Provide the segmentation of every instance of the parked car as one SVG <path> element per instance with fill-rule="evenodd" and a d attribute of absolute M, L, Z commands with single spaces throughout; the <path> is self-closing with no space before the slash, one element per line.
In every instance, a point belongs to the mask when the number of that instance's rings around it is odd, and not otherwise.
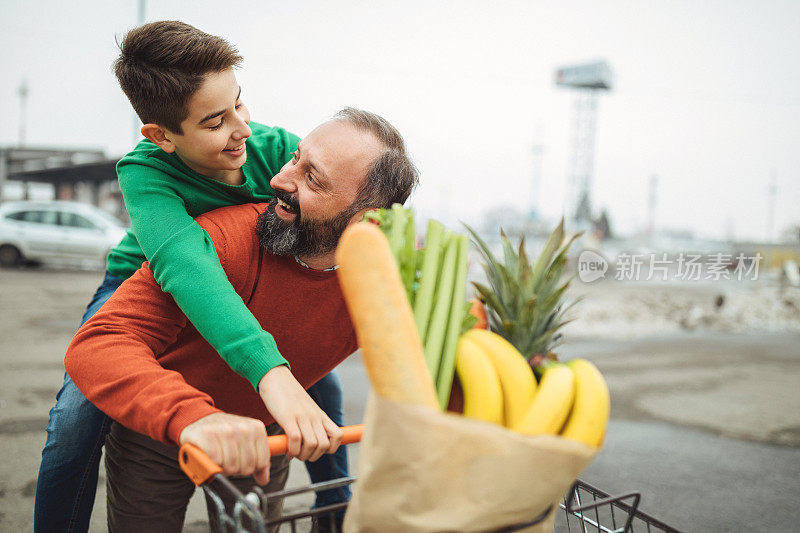
<path fill-rule="evenodd" d="M 120 242 L 126 231 L 122 222 L 106 212 L 90 204 L 64 201 L 19 201 L 0 204 L 0 266 L 13 266 L 29 261 L 33 262 L 55 260 L 104 262 L 109 250 Z"/>

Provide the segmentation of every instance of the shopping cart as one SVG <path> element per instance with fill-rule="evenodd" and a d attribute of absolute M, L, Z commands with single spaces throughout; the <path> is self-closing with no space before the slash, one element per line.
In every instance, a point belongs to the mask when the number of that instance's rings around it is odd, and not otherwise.
<path fill-rule="evenodd" d="M 266 494 L 258 487 L 246 495 L 241 492 L 221 473 L 222 469 L 198 448 L 190 444 L 184 444 L 179 453 L 180 467 L 197 486 L 201 486 L 210 499 L 209 512 L 217 515 L 219 522 L 226 531 L 264 533 L 278 526 L 281 532 L 288 531 L 295 533 L 309 531 L 313 518 L 330 517 L 332 523 L 336 513 L 346 508 L 346 502 L 295 512 L 286 512 L 280 517 L 272 520 L 267 518 L 267 503 L 298 498 L 308 499 L 308 495 L 321 490 L 333 489 L 352 484 L 356 478 L 349 477 Z M 635 492 L 612 496 L 578 479 L 567 493 L 556 516 L 554 533 L 573 532 L 623 533 L 645 531 L 652 532 L 679 533 L 676 529 L 639 510 L 640 494 Z M 496 533 L 508 533 L 519 531 L 541 522 L 547 517 L 552 509 L 548 509 L 527 523 L 509 525 Z M 360 441 L 364 425 L 344 426 L 343 444 L 352 444 Z M 287 441 L 285 435 L 268 437 L 270 454 L 279 455 L 286 453 Z M 235 502 L 232 509 L 226 509 L 222 496 Z"/>

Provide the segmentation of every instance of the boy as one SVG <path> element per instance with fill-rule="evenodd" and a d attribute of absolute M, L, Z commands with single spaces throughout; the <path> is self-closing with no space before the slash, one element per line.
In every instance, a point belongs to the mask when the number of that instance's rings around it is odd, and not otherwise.
<path fill-rule="evenodd" d="M 209 236 L 192 218 L 218 207 L 271 200 L 273 192 L 268 182 L 292 156 L 299 138 L 281 129 L 250 123 L 233 70 L 242 59 L 226 41 L 178 21 L 148 23 L 129 32 L 120 45 L 121 53 L 113 68 L 121 86 L 144 125 L 141 131 L 146 138 L 117 165 L 120 187 L 133 225 L 130 231 L 109 256 L 106 277 L 85 312 L 82 323 L 92 316 L 124 280 L 147 259 L 160 287 L 171 295 L 195 327 L 234 371 L 248 380 L 259 393 L 265 405 L 295 445 L 289 454 L 298 455 L 303 438 L 317 431 L 336 433 L 330 422 L 341 427 L 341 386 L 333 373 L 308 391 L 330 416 L 319 410 L 305 393 L 287 399 L 283 408 L 269 405 L 267 393 L 284 385 L 269 371 L 286 363 L 270 334 L 262 330 L 226 277 Z M 95 493 L 101 449 L 110 424 L 107 417 L 86 400 L 67 374 L 52 411 L 37 486 L 35 513 L 35 530 L 87 530 Z M 309 470 L 314 482 L 346 474 L 346 452 L 343 446 L 334 457 L 326 456 Z M 318 495 L 317 506 L 342 500 L 331 493 Z"/>

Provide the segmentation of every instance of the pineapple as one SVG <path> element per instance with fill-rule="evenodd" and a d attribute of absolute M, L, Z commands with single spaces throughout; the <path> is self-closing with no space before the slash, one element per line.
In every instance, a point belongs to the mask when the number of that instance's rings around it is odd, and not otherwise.
<path fill-rule="evenodd" d="M 571 279 L 561 280 L 567 261 L 567 251 L 571 245 L 581 234 L 575 234 L 565 241 L 563 220 L 551 235 L 539 257 L 532 263 L 526 255 L 523 236 L 517 252 L 501 229 L 503 261 L 497 260 L 482 239 L 471 228 L 467 227 L 485 260 L 484 266 L 490 287 L 477 283 L 473 283 L 480 296 L 486 303 L 489 329 L 501 335 L 514 345 L 534 367 L 539 365 L 542 356 L 552 358 L 551 352 L 561 341 L 560 329 L 569 322 L 564 315 L 577 301 L 566 305 L 562 299 Z"/>

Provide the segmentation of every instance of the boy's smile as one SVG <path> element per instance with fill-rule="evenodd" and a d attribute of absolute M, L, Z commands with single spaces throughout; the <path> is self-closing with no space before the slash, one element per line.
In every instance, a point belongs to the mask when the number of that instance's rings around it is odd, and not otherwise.
<path fill-rule="evenodd" d="M 239 157 L 245 153 L 245 144 L 244 142 L 233 148 L 229 148 L 222 151 L 229 157 Z"/>
<path fill-rule="evenodd" d="M 233 69 L 227 69 L 223 71 L 207 74 L 199 88 L 188 100 L 188 116 L 181 124 L 182 134 L 164 130 L 165 143 L 161 147 L 168 152 L 175 152 L 178 156 L 189 168 L 206 177 L 232 185 L 240 185 L 243 181 L 241 169 L 247 158 L 245 141 L 252 134 L 249 125 L 250 117 L 247 109 L 241 101 L 241 89 L 238 84 Z"/>

